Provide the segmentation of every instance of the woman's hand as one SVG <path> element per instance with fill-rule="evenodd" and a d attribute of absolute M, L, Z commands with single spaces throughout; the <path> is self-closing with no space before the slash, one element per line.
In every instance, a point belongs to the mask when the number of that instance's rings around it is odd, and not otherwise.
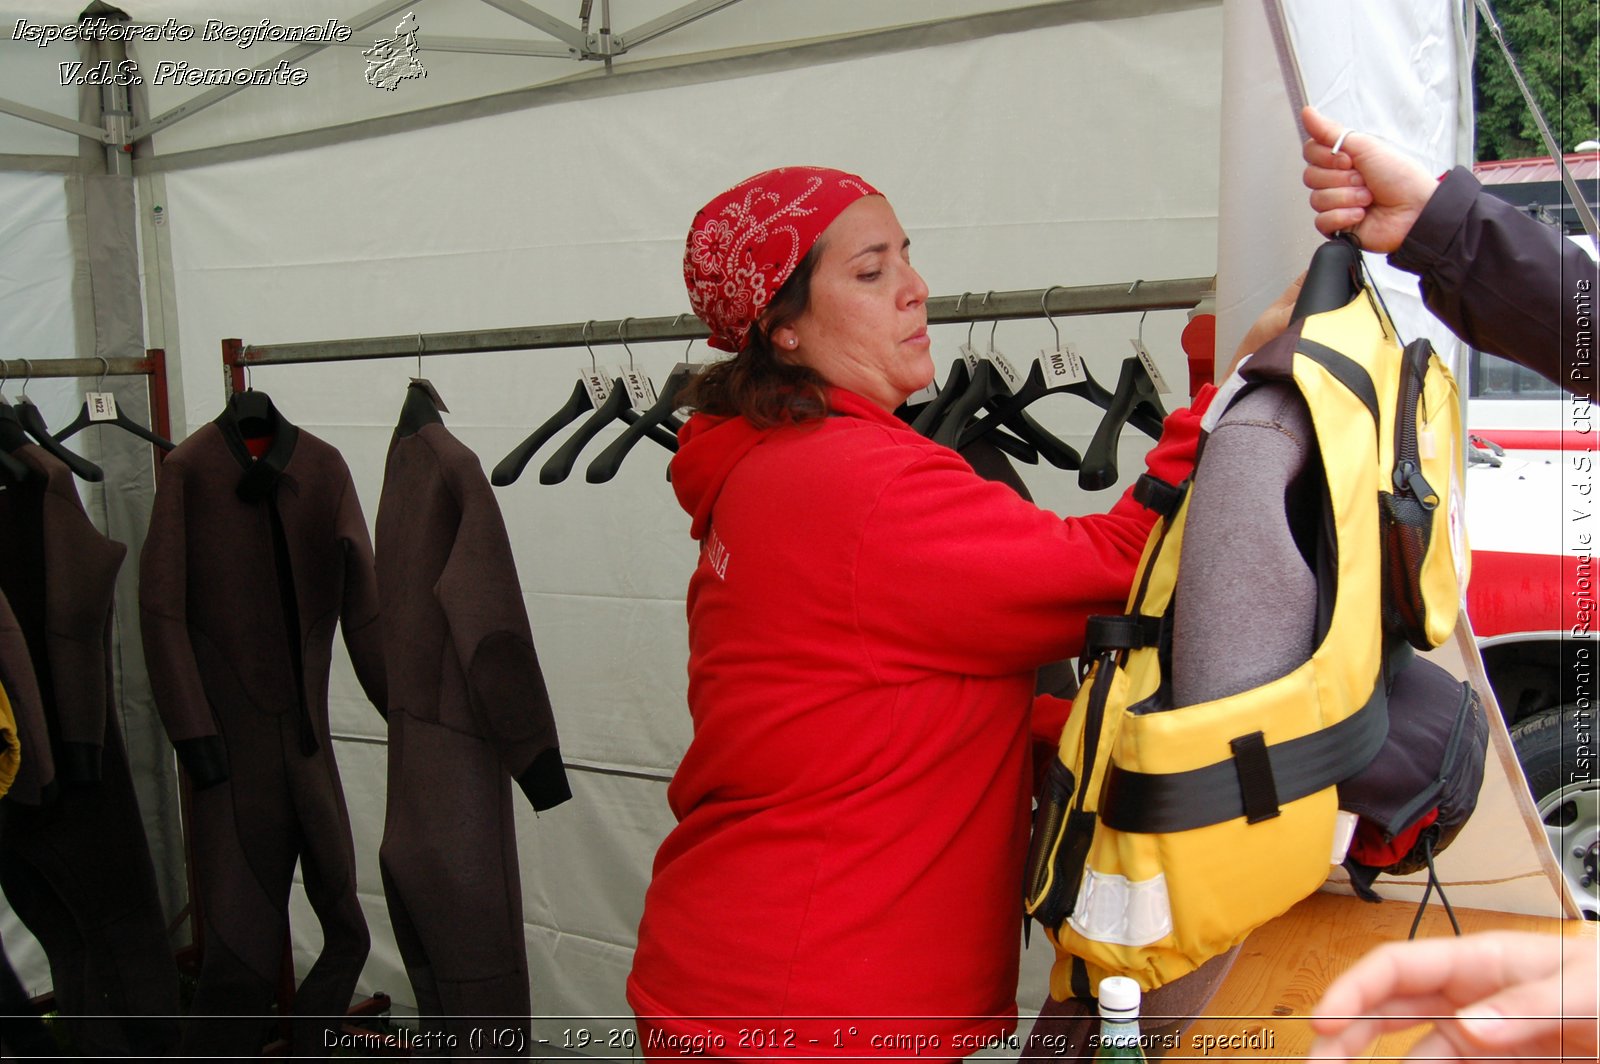
<path fill-rule="evenodd" d="M 1241 360 L 1284 331 L 1288 326 L 1293 307 L 1299 296 L 1306 275 L 1303 271 L 1289 285 L 1272 304 L 1268 306 L 1254 322 L 1241 341 L 1225 373 L 1218 380 L 1226 380 L 1233 373 Z"/>

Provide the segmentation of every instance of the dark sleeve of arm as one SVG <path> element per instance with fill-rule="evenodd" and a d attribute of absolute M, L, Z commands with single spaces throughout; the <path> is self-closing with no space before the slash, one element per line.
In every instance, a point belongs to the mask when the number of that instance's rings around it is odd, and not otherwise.
<path fill-rule="evenodd" d="M 534 646 L 508 537 L 499 508 L 486 479 L 479 473 L 461 478 L 459 489 L 462 518 L 449 558 L 435 590 L 449 624 L 454 647 L 466 675 L 473 713 L 535 810 L 544 810 L 566 801 L 571 795 L 560 753 L 554 716 Z"/>
<path fill-rule="evenodd" d="M 346 468 L 337 519 L 338 537 L 344 548 L 344 583 L 340 622 L 343 638 L 359 682 L 368 698 L 380 714 L 387 719 L 388 701 L 386 668 L 382 652 L 379 600 L 371 539 L 355 488 Z"/>
<path fill-rule="evenodd" d="M 170 461 L 161 468 L 150 525 L 140 559 L 139 600 L 143 646 L 151 685 L 161 720 L 193 785 L 200 789 L 225 781 L 229 775 L 223 742 L 217 730 L 190 641 L 187 616 L 188 592 L 183 468 Z"/>
<path fill-rule="evenodd" d="M 1458 166 L 1442 181 L 1400 248 L 1389 256 L 1390 264 L 1420 276 L 1424 303 L 1466 343 L 1521 364 L 1576 394 L 1596 398 L 1593 350 L 1592 303 L 1596 281 L 1596 263 L 1579 247 L 1548 226 L 1489 195 L 1467 169 Z"/>

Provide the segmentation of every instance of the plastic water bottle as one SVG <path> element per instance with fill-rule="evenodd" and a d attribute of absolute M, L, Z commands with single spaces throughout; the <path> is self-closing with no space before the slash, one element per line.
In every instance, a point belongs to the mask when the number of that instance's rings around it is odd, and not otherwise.
<path fill-rule="evenodd" d="M 1093 1060 L 1144 1061 L 1146 1057 L 1141 1044 L 1139 1018 L 1141 994 L 1139 984 L 1130 977 L 1112 976 L 1101 980 L 1098 992 L 1098 1005 L 1101 1021 Z"/>

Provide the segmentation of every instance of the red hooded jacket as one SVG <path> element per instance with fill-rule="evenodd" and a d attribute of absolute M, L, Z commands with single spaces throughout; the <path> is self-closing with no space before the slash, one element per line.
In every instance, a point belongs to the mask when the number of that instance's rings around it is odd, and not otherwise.
<path fill-rule="evenodd" d="M 1121 612 L 1154 516 L 1125 493 L 1108 514 L 1063 520 L 976 474 L 964 460 L 857 395 L 833 389 L 826 420 L 759 430 L 742 418 L 692 418 L 672 465 L 672 481 L 702 550 L 687 596 L 690 652 L 688 698 L 695 734 L 667 794 L 678 823 L 657 853 L 627 991 L 652 1057 L 697 1044 L 712 1056 L 906 1054 L 905 1037 L 924 1036 L 923 1055 L 967 1056 L 961 1039 L 1005 1033 L 1014 1027 L 1030 791 L 1029 710 L 1037 666 L 1078 653 L 1089 614 Z M 1190 473 L 1208 388 L 1190 409 L 1173 414 L 1146 462 L 1151 474 L 1176 484 Z"/>

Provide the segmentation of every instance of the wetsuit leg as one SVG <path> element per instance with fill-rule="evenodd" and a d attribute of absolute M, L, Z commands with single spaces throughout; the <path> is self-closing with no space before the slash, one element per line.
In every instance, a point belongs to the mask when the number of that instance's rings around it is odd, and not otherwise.
<path fill-rule="evenodd" d="M 282 771 L 280 730 L 286 730 L 292 743 L 296 735 L 292 719 L 267 717 L 250 710 L 218 714 L 228 749 L 230 779 L 193 794 L 193 849 L 205 927 L 204 953 L 199 981 L 182 1041 L 182 1054 L 209 1058 L 257 1055 L 262 1046 L 284 956 L 288 901 L 300 840 L 287 780 Z"/>
<path fill-rule="evenodd" d="M 325 1056 L 347 1013 L 371 943 L 356 891 L 356 872 L 352 834 L 329 738 L 325 731 L 319 751 L 308 757 L 298 754 L 296 746 L 285 746 L 285 758 L 299 758 L 291 762 L 292 790 L 302 843 L 300 856 L 303 888 L 322 929 L 323 943 L 321 953 L 299 985 L 295 997 L 292 1051 L 298 1056 Z"/>
<path fill-rule="evenodd" d="M 453 1036 L 454 1055 L 525 1056 L 528 1047 L 530 1002 L 511 784 L 490 742 L 391 709 L 390 722 L 391 789 L 383 850 L 391 912 L 399 903 L 426 959 L 420 965 L 437 996 L 446 1033 Z M 518 1031 L 522 1036 L 496 1046 L 474 1035 L 491 1027 Z M 418 981 L 408 959 L 414 990 Z"/>

